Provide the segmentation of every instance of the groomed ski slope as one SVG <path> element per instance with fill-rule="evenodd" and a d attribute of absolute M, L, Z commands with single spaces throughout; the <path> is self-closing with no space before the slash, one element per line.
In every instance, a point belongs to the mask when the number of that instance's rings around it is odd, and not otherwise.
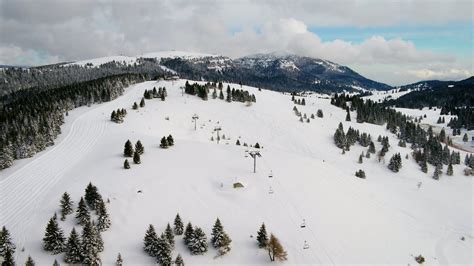
<path fill-rule="evenodd" d="M 322 108 L 325 118 L 312 119 L 310 123 L 301 123 L 292 110 L 291 96 L 243 86 L 256 96 L 258 102 L 249 107 L 237 102 L 229 103 L 219 99 L 203 101 L 196 96 L 182 95 L 180 88 L 185 80 L 141 83 L 128 88 L 123 96 L 111 102 L 71 111 L 58 143 L 33 157 L 15 164 L 12 168 L 0 173 L 1 190 L 2 194 L 0 224 L 8 226 L 17 245 L 16 262 L 21 265 L 30 254 L 38 265 L 51 265 L 55 258 L 62 263 L 62 255 L 53 256 L 42 250 L 42 239 L 48 219 L 58 210 L 61 193 L 67 191 L 77 203 L 89 181 L 97 186 L 105 199 L 111 199 L 108 208 L 113 225 L 103 236 L 106 250 L 100 254 L 104 264 L 112 265 L 120 251 L 126 265 L 154 264 L 154 260 L 143 252 L 143 236 L 149 224 L 153 224 L 160 234 L 179 211 L 184 221 L 203 228 L 209 240 L 212 224 L 218 216 L 233 240 L 231 252 L 223 257 L 213 258 L 218 253 L 211 247 L 205 255 L 191 256 L 178 236 L 173 258 L 179 251 L 187 264 L 251 264 L 258 265 L 270 263 L 266 251 L 257 249 L 255 235 L 262 222 L 280 239 L 288 254 L 288 264 L 330 265 L 343 264 L 415 264 L 413 256 L 423 254 L 426 265 L 473 264 L 472 179 L 461 174 L 464 166 L 454 165 L 454 176 L 443 175 L 438 182 L 430 178 L 434 169 L 430 164 L 427 175 L 421 172 L 413 159 L 404 160 L 410 149 L 397 147 L 397 139 L 381 126 L 345 122 L 345 111 L 329 104 L 329 100 L 311 96 L 306 99 L 306 106 L 297 106 L 300 111 L 309 115 Z M 380 162 L 373 156 L 362 164 L 357 163 L 359 154 L 367 149 L 357 144 L 343 156 L 334 144 L 332 136 L 341 120 L 345 130 L 350 126 L 371 134 L 374 140 L 379 135 L 389 135 L 391 147 L 384 162 Z M 141 140 L 145 147 L 141 165 L 131 164 L 131 170 L 123 170 L 123 147 L 127 138 L 134 142 Z M 145 107 L 136 111 L 131 109 L 133 102 L 139 102 L 145 89 L 167 87 L 168 95 L 165 103 L 158 99 L 147 100 Z M 253 159 L 244 156 L 246 147 L 234 145 L 239 136 L 241 143 L 260 144 L 262 157 L 257 160 L 257 174 L 252 173 Z M 403 165 L 399 173 L 392 173 L 386 166 L 393 152 L 401 152 Z M 110 112 L 118 108 L 127 108 L 128 113 L 123 124 L 110 123 Z M 170 134 L 175 138 L 175 146 L 166 150 L 158 148 L 161 137 Z M 71 214 L 65 222 L 58 221 L 68 236 L 75 222 Z M 231 140 L 210 141 L 217 125 L 222 127 L 220 134 Z M 363 169 L 368 177 L 364 180 L 353 176 L 357 169 Z M 196 132 L 191 118 L 195 113 L 200 115 Z M 246 188 L 232 189 L 233 182 L 241 182 Z M 303 249 L 304 240 L 309 244 L 310 249 Z M 307 228 L 300 228 L 303 218 Z M 376 142 L 376 149 L 380 151 L 380 143 Z M 269 195 L 270 186 L 275 193 Z M 274 178 L 267 177 L 271 171 Z M 237 89 L 240 85 L 230 84 Z"/>

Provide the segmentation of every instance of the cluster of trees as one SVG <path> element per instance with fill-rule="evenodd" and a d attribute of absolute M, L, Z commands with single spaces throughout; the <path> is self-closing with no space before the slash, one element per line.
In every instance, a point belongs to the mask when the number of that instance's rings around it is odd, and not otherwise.
<path fill-rule="evenodd" d="M 139 105 L 135 102 L 133 103 L 132 108 L 134 110 L 138 110 L 139 106 L 141 108 L 145 107 L 145 99 L 143 96 L 139 104 Z"/>
<path fill-rule="evenodd" d="M 277 260 L 280 261 L 286 261 L 287 259 L 287 253 L 284 249 L 279 240 L 274 234 L 270 234 L 270 237 L 268 237 L 265 224 L 263 222 L 257 233 L 257 237 L 256 238 L 259 249 L 260 248 L 266 249 L 268 253 L 270 260 L 273 261 Z"/>
<path fill-rule="evenodd" d="M 366 177 L 366 175 L 364 171 L 360 169 L 357 171 L 356 170 L 355 176 L 360 178 L 365 179 Z"/>
<path fill-rule="evenodd" d="M 43 88 L 33 88 L 17 91 L 1 98 L 0 125 L 0 169 L 6 168 L 12 165 L 14 159 L 18 159 L 30 157 L 49 146 L 54 144 L 54 140 L 61 132 L 60 126 L 64 123 L 64 115 L 69 110 L 81 106 L 108 101 L 114 99 L 123 93 L 124 88 L 133 83 L 144 81 L 146 76 L 139 74 L 122 74 L 69 85 L 61 87 Z"/>
<path fill-rule="evenodd" d="M 185 93 L 192 95 L 196 95 L 204 100 L 208 100 L 208 96 L 210 89 L 213 89 L 212 96 L 213 99 L 220 98 L 218 99 L 224 100 L 224 99 L 228 102 L 236 101 L 241 102 L 256 102 L 256 98 L 254 94 L 251 94 L 247 91 L 240 89 L 231 88 L 228 84 L 226 91 L 226 97 L 224 97 L 223 86 L 222 82 L 216 83 L 211 83 L 209 82 L 205 84 L 201 85 L 197 83 L 190 84 L 187 80 L 185 86 Z M 217 90 L 219 90 L 219 94 L 218 96 Z"/>
<path fill-rule="evenodd" d="M 127 114 L 127 112 L 124 108 L 120 109 L 120 108 L 115 111 L 115 110 L 112 111 L 111 116 L 111 121 L 115 122 L 116 123 L 123 123 L 124 119 Z"/>
<path fill-rule="evenodd" d="M 181 217 L 177 214 L 174 221 L 173 228 L 168 223 L 164 232 L 159 237 L 153 225 L 150 224 L 145 234 L 144 241 L 144 251 L 149 255 L 155 258 L 158 263 L 162 265 L 170 265 L 173 263 L 172 258 L 172 252 L 175 246 L 175 236 L 179 236 L 183 235 L 183 241 L 193 255 L 198 255 L 206 253 L 208 250 L 208 241 L 205 233 L 201 228 L 192 226 L 191 222 L 189 221 L 185 229 Z M 224 229 L 218 217 L 212 229 L 211 238 L 211 245 L 217 249 L 219 257 L 229 252 L 231 249 L 230 245 L 232 241 Z M 177 265 L 184 265 L 184 261 L 179 253 L 174 262 Z"/>
<path fill-rule="evenodd" d="M 166 148 L 170 147 L 174 145 L 174 140 L 171 134 L 168 137 L 164 136 L 162 138 L 160 143 L 160 147 L 164 149 L 168 149 Z"/>
<path fill-rule="evenodd" d="M 144 93 L 143 97 L 146 99 L 159 98 L 164 102 L 167 96 L 167 91 L 165 87 L 160 87 L 159 86 L 158 91 L 154 86 L 152 90 L 145 90 Z"/>
<path fill-rule="evenodd" d="M 440 116 L 437 121 L 437 124 L 444 124 L 445 122 L 445 118 L 441 116 Z"/>
<path fill-rule="evenodd" d="M 300 99 L 296 99 L 295 97 L 295 93 L 292 93 L 292 97 L 291 100 L 292 100 L 294 104 L 301 105 L 306 105 L 305 99 L 304 98 Z"/>
<path fill-rule="evenodd" d="M 454 129 L 466 128 L 468 130 L 473 130 L 474 128 L 474 109 L 471 107 L 461 107 L 457 108 L 451 109 L 451 113 L 452 115 L 456 115 L 458 117 L 453 118 L 449 121 L 448 126 Z"/>
<path fill-rule="evenodd" d="M 80 237 L 75 228 L 73 228 L 67 240 L 62 229 L 60 228 L 56 214 L 48 222 L 43 240 L 43 246 L 44 250 L 56 254 L 65 253 L 64 259 L 66 263 L 73 264 L 80 264 L 97 265 L 101 263 L 99 255 L 104 249 L 103 241 L 100 233 L 110 228 L 111 222 L 105 203 L 97 187 L 89 183 L 85 190 L 85 196 L 81 198 L 78 204 L 75 217 L 78 225 L 83 227 L 81 236 Z M 64 192 L 60 202 L 61 214 L 61 220 L 64 221 L 68 215 L 73 213 L 73 203 L 68 193 Z M 93 219 L 91 215 L 92 210 L 97 215 L 97 219 Z"/>
<path fill-rule="evenodd" d="M 389 169 L 394 172 L 399 172 L 399 170 L 402 166 L 402 164 L 401 155 L 399 153 L 395 153 L 391 158 L 389 163 L 388 166 Z"/>
<path fill-rule="evenodd" d="M 140 140 L 137 141 L 135 145 L 135 150 L 134 148 L 131 141 L 127 140 L 124 146 L 124 152 L 123 152 L 125 157 L 132 157 L 135 164 L 140 164 L 141 162 L 141 156 L 144 152 L 144 147 Z M 125 159 L 124 164 L 124 168 L 126 169 L 130 169 L 130 165 L 128 159 Z"/>
<path fill-rule="evenodd" d="M 333 137 L 335 143 L 337 147 L 343 149 L 341 150 L 346 151 L 350 150 L 350 146 L 354 145 L 357 141 L 362 142 L 364 145 L 360 144 L 363 146 L 369 141 L 366 136 L 368 135 L 364 133 L 365 135 L 364 140 L 361 140 L 361 136 L 358 130 L 356 130 L 351 127 L 347 130 L 347 133 L 345 133 L 343 127 L 342 123 L 339 123 L 338 127 L 335 132 Z"/>

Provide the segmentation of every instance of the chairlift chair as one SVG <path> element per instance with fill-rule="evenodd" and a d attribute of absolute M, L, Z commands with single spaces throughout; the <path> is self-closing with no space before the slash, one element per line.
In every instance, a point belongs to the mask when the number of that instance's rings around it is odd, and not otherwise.
<path fill-rule="evenodd" d="M 304 242 L 303 249 L 309 249 L 309 245 L 306 240 Z"/>
<path fill-rule="evenodd" d="M 303 221 L 300 227 L 303 228 L 307 227 L 306 226 L 305 219 L 303 219 Z"/>
<path fill-rule="evenodd" d="M 270 186 L 269 190 L 269 194 L 273 194 L 274 192 L 271 186 Z"/>
<path fill-rule="evenodd" d="M 271 178 L 273 178 L 273 174 L 271 170 L 270 173 L 268 177 Z"/>

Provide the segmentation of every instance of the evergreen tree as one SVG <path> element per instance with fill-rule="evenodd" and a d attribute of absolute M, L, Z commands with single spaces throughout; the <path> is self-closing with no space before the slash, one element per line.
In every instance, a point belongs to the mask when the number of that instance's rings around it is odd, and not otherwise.
<path fill-rule="evenodd" d="M 399 153 L 396 153 L 391 157 L 390 162 L 388 166 L 389 169 L 394 172 L 398 172 L 402 165 L 401 161 L 401 157 Z"/>
<path fill-rule="evenodd" d="M 7 250 L 10 250 L 12 256 L 14 254 L 16 247 L 12 240 L 12 239 L 9 232 L 6 228 L 4 225 L 0 231 L 0 256 L 5 258 L 6 256 Z"/>
<path fill-rule="evenodd" d="M 468 140 L 468 136 L 466 132 L 463 136 L 463 140 L 462 138 L 463 142 L 467 142 Z"/>
<path fill-rule="evenodd" d="M 427 173 L 428 169 L 426 160 L 422 160 L 420 163 L 420 165 L 422 172 Z"/>
<path fill-rule="evenodd" d="M 141 162 L 140 154 L 139 153 L 135 151 L 133 157 L 133 162 L 136 164 L 140 164 Z"/>
<path fill-rule="evenodd" d="M 95 186 L 90 182 L 86 188 L 85 191 L 85 195 L 84 197 L 85 201 L 89 207 L 93 210 L 96 210 L 97 208 L 98 202 L 99 204 L 102 199 L 102 198 L 98 191 L 98 188 Z"/>
<path fill-rule="evenodd" d="M 187 225 L 184 232 L 184 236 L 183 239 L 185 244 L 188 245 L 190 243 L 192 236 L 193 238 L 194 230 L 190 221 Z"/>
<path fill-rule="evenodd" d="M 161 140 L 160 147 L 164 149 L 168 148 L 169 144 L 168 145 L 168 141 L 166 137 L 163 137 Z"/>
<path fill-rule="evenodd" d="M 141 108 L 145 107 L 145 100 L 143 97 L 140 102 L 140 106 Z"/>
<path fill-rule="evenodd" d="M 450 162 L 447 168 L 447 174 L 448 176 L 452 176 L 453 174 L 453 167 L 451 163 Z"/>
<path fill-rule="evenodd" d="M 439 180 L 439 176 L 442 174 L 441 169 L 442 169 L 442 165 L 440 164 L 439 164 L 435 166 L 435 169 L 433 175 L 433 179 L 438 180 Z"/>
<path fill-rule="evenodd" d="M 138 108 L 138 106 L 136 102 L 134 102 L 132 108 L 132 109 L 137 110 Z"/>
<path fill-rule="evenodd" d="M 317 112 L 317 117 L 322 118 L 323 118 L 323 111 L 320 109 L 318 109 Z"/>
<path fill-rule="evenodd" d="M 60 266 L 59 262 L 55 259 L 53 263 L 53 266 Z"/>
<path fill-rule="evenodd" d="M 180 216 L 177 214 L 174 221 L 174 231 L 175 235 L 181 235 L 183 234 L 184 226 Z"/>
<path fill-rule="evenodd" d="M 206 236 L 204 232 L 201 228 L 197 227 L 195 227 L 191 239 L 189 240 L 188 247 L 193 255 L 198 255 L 207 252 L 208 245 Z"/>
<path fill-rule="evenodd" d="M 132 157 L 134 153 L 134 150 L 132 144 L 130 140 L 127 140 L 125 144 L 124 151 L 124 156 L 127 157 Z"/>
<path fill-rule="evenodd" d="M 28 256 L 26 263 L 25 261 L 25 266 L 35 266 L 35 262 L 33 260 L 31 256 Z"/>
<path fill-rule="evenodd" d="M 225 232 L 223 227 L 219 219 L 217 217 L 217 219 L 212 230 L 211 236 L 211 242 L 214 248 L 218 249 L 219 253 L 219 255 L 223 255 L 230 251 L 230 248 L 231 240 L 227 233 Z"/>
<path fill-rule="evenodd" d="M 2 266 L 14 266 L 15 264 L 14 258 L 13 255 L 14 251 L 10 250 L 12 249 L 7 248 L 5 251 L 5 255 L 4 253 L 3 258 Z"/>
<path fill-rule="evenodd" d="M 135 145 L 135 151 L 139 153 L 140 155 L 144 153 L 144 147 L 141 142 L 142 141 L 138 140 Z"/>
<path fill-rule="evenodd" d="M 356 171 L 355 176 L 360 178 L 365 179 L 366 177 L 366 176 L 364 171 L 360 169 L 361 170 Z"/>
<path fill-rule="evenodd" d="M 116 260 L 116 266 L 123 266 L 123 261 L 122 257 L 120 253 L 119 252 Z"/>
<path fill-rule="evenodd" d="M 169 243 L 171 248 L 174 248 L 175 243 L 173 230 L 172 229 L 169 223 L 168 223 L 164 233 L 166 238 Z"/>
<path fill-rule="evenodd" d="M 346 113 L 347 111 L 345 121 L 351 121 L 351 118 L 350 113 L 348 107 L 346 110 Z"/>
<path fill-rule="evenodd" d="M 268 242 L 267 248 L 270 259 L 272 261 L 278 260 L 279 261 L 283 261 L 287 260 L 287 253 L 282 246 L 278 239 L 272 233 Z"/>
<path fill-rule="evenodd" d="M 94 225 L 88 220 L 84 225 L 82 234 L 81 249 L 81 253 L 83 257 L 82 264 L 95 265 L 100 265 L 101 261 L 99 256 L 99 252 L 103 249 L 103 244 L 99 234 Z"/>
<path fill-rule="evenodd" d="M 240 146 L 241 145 L 239 139 L 237 139 L 236 144 L 238 146 Z"/>
<path fill-rule="evenodd" d="M 334 136 L 334 141 L 337 147 L 343 149 L 345 149 L 347 145 L 346 137 L 344 131 L 339 128 L 337 128 L 335 133 Z M 340 124 L 341 126 L 343 125 L 341 124 Z"/>
<path fill-rule="evenodd" d="M 359 157 L 358 162 L 360 164 L 364 163 L 363 162 L 363 155 L 362 153 Z"/>
<path fill-rule="evenodd" d="M 222 89 L 219 93 L 219 99 L 224 100 L 224 95 L 222 91 Z"/>
<path fill-rule="evenodd" d="M 373 155 L 376 151 L 375 150 L 375 146 L 373 142 L 371 141 L 369 145 L 368 153 L 372 153 Z"/>
<path fill-rule="evenodd" d="M 170 244 L 165 234 L 163 234 L 158 238 L 156 246 L 157 250 L 156 257 L 158 263 L 162 265 L 171 265 L 172 259 L 171 255 L 172 249 Z"/>
<path fill-rule="evenodd" d="M 258 247 L 260 248 L 264 248 L 267 246 L 268 240 L 265 224 L 263 222 L 258 232 L 257 233 L 257 238 L 256 238 L 258 243 Z"/>
<path fill-rule="evenodd" d="M 217 92 L 215 87 L 212 94 L 212 98 L 215 99 L 217 98 Z"/>
<path fill-rule="evenodd" d="M 90 214 L 86 204 L 83 197 L 82 196 L 79 202 L 78 207 L 76 211 L 76 215 L 77 223 L 81 225 L 85 225 L 90 219 Z"/>
<path fill-rule="evenodd" d="M 79 264 L 83 261 L 81 250 L 81 244 L 79 236 L 76 232 L 75 228 L 73 228 L 70 234 L 66 244 L 65 253 L 65 262 L 69 264 Z"/>
<path fill-rule="evenodd" d="M 52 218 L 51 218 L 47 226 L 44 238 L 43 239 L 43 246 L 44 250 L 49 251 L 53 254 L 58 254 L 64 251 L 65 247 L 65 238 L 62 230 L 59 226 L 56 219 Z"/>
<path fill-rule="evenodd" d="M 148 254 L 153 257 L 156 257 L 157 253 L 157 248 L 158 236 L 153 225 L 150 224 L 145 234 L 144 241 L 144 251 Z"/>
<path fill-rule="evenodd" d="M 125 159 L 124 164 L 124 169 L 130 169 L 130 165 L 128 159 Z"/>
<path fill-rule="evenodd" d="M 183 266 L 185 265 L 183 260 L 180 254 L 178 254 L 176 258 L 174 263 L 175 263 L 176 266 Z"/>
<path fill-rule="evenodd" d="M 260 149 L 260 144 L 257 142 L 254 146 L 254 148 Z"/>
<path fill-rule="evenodd" d="M 108 230 L 106 229 L 110 228 L 111 223 L 110 218 L 107 211 L 106 206 L 103 200 L 102 199 L 98 205 L 97 211 L 98 213 L 98 218 L 97 229 L 102 232 Z"/>
<path fill-rule="evenodd" d="M 73 205 L 73 203 L 68 193 L 66 191 L 63 195 L 61 201 L 60 199 L 61 216 L 61 220 L 64 221 L 66 217 L 66 215 L 72 214 L 73 212 L 72 203 Z"/>
<path fill-rule="evenodd" d="M 167 141 L 169 146 L 173 146 L 174 144 L 174 140 L 171 134 L 167 137 Z"/>

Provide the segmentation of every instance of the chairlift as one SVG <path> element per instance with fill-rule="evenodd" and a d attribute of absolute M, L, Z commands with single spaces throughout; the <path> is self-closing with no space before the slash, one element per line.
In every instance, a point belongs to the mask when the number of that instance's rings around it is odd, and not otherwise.
<path fill-rule="evenodd" d="M 309 245 L 306 240 L 304 242 L 303 249 L 309 249 Z"/>
<path fill-rule="evenodd" d="M 307 227 L 306 226 L 305 219 L 303 219 L 303 221 L 300 227 L 303 228 Z"/>
<path fill-rule="evenodd" d="M 271 186 L 269 188 L 269 194 L 273 194 L 274 192 Z"/>
<path fill-rule="evenodd" d="M 272 178 L 273 178 L 273 174 L 271 169 L 269 176 L 267 177 Z"/>

